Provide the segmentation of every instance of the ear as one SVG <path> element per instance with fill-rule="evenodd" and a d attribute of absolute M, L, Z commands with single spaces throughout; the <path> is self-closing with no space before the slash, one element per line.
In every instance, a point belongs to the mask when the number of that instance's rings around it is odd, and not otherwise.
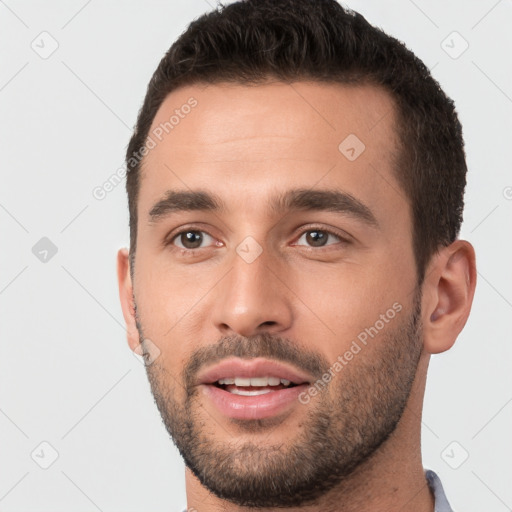
<path fill-rule="evenodd" d="M 473 247 L 469 242 L 462 240 L 456 240 L 450 245 L 441 249 L 432 259 L 427 269 L 425 280 L 423 284 L 422 307 L 424 334 L 424 350 L 431 354 L 443 352 L 451 348 L 465 325 L 471 309 L 476 285 L 476 275 L 475 252 Z"/>
<path fill-rule="evenodd" d="M 127 249 L 123 248 L 118 251 L 117 256 L 117 271 L 119 291 L 120 298 L 123 315 L 127 326 L 127 338 L 130 349 L 134 351 L 140 344 L 138 331 L 136 325 L 135 307 L 133 299 L 133 289 L 130 271 L 129 253 Z"/>

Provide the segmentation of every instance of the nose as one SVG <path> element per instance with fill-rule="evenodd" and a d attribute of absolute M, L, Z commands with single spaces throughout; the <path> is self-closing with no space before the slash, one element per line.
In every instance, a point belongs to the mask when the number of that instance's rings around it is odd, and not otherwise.
<path fill-rule="evenodd" d="M 223 335 L 227 336 L 235 334 L 246 337 L 253 336 L 264 332 L 273 333 L 283 332 L 290 328 L 293 320 L 292 307 L 293 293 L 290 289 L 286 277 L 286 272 L 282 269 L 283 262 L 279 262 L 263 251 L 254 261 L 248 262 L 236 252 L 233 257 L 231 269 L 215 288 L 212 318 L 216 328 Z"/>

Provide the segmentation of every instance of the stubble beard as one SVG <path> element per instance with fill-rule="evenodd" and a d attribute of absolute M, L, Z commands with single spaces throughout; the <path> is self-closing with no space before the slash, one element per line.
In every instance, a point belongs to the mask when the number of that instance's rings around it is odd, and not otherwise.
<path fill-rule="evenodd" d="M 295 362 L 299 368 L 307 369 L 320 378 L 332 364 L 314 353 L 303 355 L 290 341 L 265 334 L 249 338 L 228 338 L 193 355 L 180 377 L 173 376 L 157 360 L 146 368 L 154 399 L 166 428 L 188 467 L 206 489 L 218 497 L 240 506 L 258 507 L 290 507 L 312 504 L 338 486 L 362 464 L 369 459 L 394 431 L 403 413 L 410 394 L 421 354 L 422 340 L 420 320 L 421 306 L 417 292 L 410 315 L 402 321 L 397 317 L 335 376 L 326 388 L 307 404 L 298 404 L 302 427 L 295 436 L 287 433 L 287 443 L 271 444 L 272 430 L 283 426 L 273 420 L 231 421 L 230 432 L 236 425 L 240 434 L 251 438 L 250 433 L 268 431 L 267 444 L 233 438 L 231 442 L 218 440 L 212 431 L 221 428 L 198 403 L 198 388 L 192 385 L 196 371 L 202 364 L 212 362 L 205 355 L 220 357 L 228 354 L 243 357 L 260 356 Z"/>

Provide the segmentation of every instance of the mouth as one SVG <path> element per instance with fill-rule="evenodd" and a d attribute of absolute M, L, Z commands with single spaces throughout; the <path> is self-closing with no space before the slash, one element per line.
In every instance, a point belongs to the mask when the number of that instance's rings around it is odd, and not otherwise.
<path fill-rule="evenodd" d="M 299 403 L 297 398 L 300 392 L 304 391 L 313 379 L 308 375 L 286 364 L 262 358 L 247 360 L 232 357 L 209 369 L 200 375 L 198 382 L 207 398 L 219 413 L 227 417 L 239 419 L 263 419 L 290 410 Z"/>
<path fill-rule="evenodd" d="M 220 379 L 212 384 L 213 385 L 230 393 L 243 396 L 257 396 L 285 389 L 289 389 L 299 385 L 283 378 L 264 376 L 266 377 L 260 377 L 246 378 L 242 377 L 226 378 Z"/>

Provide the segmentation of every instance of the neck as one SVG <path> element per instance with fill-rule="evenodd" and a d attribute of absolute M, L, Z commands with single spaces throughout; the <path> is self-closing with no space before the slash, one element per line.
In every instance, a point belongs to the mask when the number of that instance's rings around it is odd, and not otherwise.
<path fill-rule="evenodd" d="M 285 512 L 316 512 L 320 510 L 327 512 L 358 512 L 362 510 L 380 512 L 390 511 L 411 512 L 434 512 L 434 499 L 425 478 L 421 455 L 421 416 L 429 356 L 423 353 L 409 399 L 401 419 L 392 435 L 363 463 L 359 466 L 335 488 L 318 500 L 300 507 L 288 508 Z M 187 468 L 186 473 L 186 486 L 188 510 L 194 510 L 198 512 L 255 512 L 254 508 L 242 507 L 218 498 L 210 493 Z M 259 512 L 270 512 L 276 509 L 259 509 Z"/>

